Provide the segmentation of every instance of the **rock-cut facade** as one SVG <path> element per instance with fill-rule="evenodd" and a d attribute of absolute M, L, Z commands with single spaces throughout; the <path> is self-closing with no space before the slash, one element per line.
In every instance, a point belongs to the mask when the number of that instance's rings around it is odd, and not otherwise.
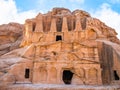
<path fill-rule="evenodd" d="M 76 10 L 72 12 L 70 10 L 63 8 L 54 8 L 53 10 L 45 14 L 43 14 L 39 13 L 36 17 L 31 19 L 27 19 L 24 26 L 23 37 L 23 39 L 21 43 L 20 48 L 12 51 L 0 57 L 1 62 L 3 61 L 4 65 L 0 66 L 1 68 L 1 75 L 0 77 L 2 82 L 12 83 L 14 84 L 25 83 L 40 84 L 38 83 L 47 84 L 64 84 L 87 85 L 94 85 L 117 84 L 115 83 L 120 84 L 120 41 L 118 40 L 116 36 L 117 34 L 114 29 L 105 25 L 104 23 L 97 19 L 90 16 L 87 12 L 80 10 Z M 3 79 L 6 78 L 8 79 Z"/>

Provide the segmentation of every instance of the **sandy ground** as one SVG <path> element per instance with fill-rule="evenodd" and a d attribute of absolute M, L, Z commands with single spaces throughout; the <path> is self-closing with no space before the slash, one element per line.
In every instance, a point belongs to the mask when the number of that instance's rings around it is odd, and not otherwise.
<path fill-rule="evenodd" d="M 106 86 L 108 85 L 104 86 L 98 86 L 84 85 L 64 85 L 50 84 L 17 84 L 9 86 L 9 88 L 5 90 L 120 90 L 120 85 L 116 85 Z"/>

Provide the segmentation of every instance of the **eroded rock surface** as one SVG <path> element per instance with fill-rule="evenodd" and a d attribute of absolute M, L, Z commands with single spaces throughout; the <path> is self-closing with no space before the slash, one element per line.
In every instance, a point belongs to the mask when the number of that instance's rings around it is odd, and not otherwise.
<path fill-rule="evenodd" d="M 64 85 L 62 84 L 83 85 L 119 85 L 120 83 L 120 42 L 116 35 L 117 35 L 116 31 L 112 28 L 107 26 L 99 20 L 90 16 L 90 14 L 84 11 L 80 10 L 76 10 L 72 12 L 70 10 L 63 8 L 54 8 L 53 10 L 48 12 L 49 13 L 43 14 L 39 13 L 35 18 L 31 19 L 27 19 L 25 23 L 25 28 L 23 32 L 23 38 L 19 48 L 1 56 L 0 59 L 0 78 L 7 77 L 6 81 L 5 79 L 0 79 L 1 85 L 4 82 L 8 84 L 12 84 L 15 89 L 14 85 L 19 85 L 20 83 L 24 84 L 28 83 L 33 84 L 57 84 Z M 120 87 L 116 87 L 112 89 L 117 89 Z M 21 89 L 22 87 L 17 86 Z M 8 79 L 11 77 L 13 79 Z"/>
<path fill-rule="evenodd" d="M 23 29 L 24 26 L 20 24 L 16 23 L 8 23 L 10 24 L 6 24 L 0 25 L 0 56 L 6 53 L 7 53 L 12 50 L 19 48 L 19 44 L 20 44 L 22 39 Z"/>

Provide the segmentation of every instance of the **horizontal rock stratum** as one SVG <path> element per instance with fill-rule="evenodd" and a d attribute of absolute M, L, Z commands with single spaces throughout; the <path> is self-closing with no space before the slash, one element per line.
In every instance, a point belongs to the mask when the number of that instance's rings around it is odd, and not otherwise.
<path fill-rule="evenodd" d="M 8 35 L 9 39 L 8 39 L 6 34 L 4 36 L 4 33 L 10 33 L 7 31 L 3 33 L 0 33 L 0 40 L 2 40 L 0 50 L 4 50 L 7 41 L 9 43 L 9 47 L 14 48 L 1 54 L 0 59 L 0 88 L 3 89 L 13 90 L 11 89 L 33 90 L 35 86 L 39 86 L 34 89 L 40 90 L 47 89 L 47 90 L 51 89 L 55 85 L 54 89 L 66 90 L 66 88 L 70 90 L 74 90 L 79 89 L 85 90 L 90 89 L 96 90 L 98 89 L 93 87 L 98 86 L 99 90 L 109 90 L 107 89 L 115 90 L 113 89 L 119 90 L 120 80 L 120 41 L 116 36 L 117 34 L 115 30 L 99 20 L 95 18 L 90 16 L 90 14 L 84 11 L 80 10 L 76 10 L 72 12 L 65 8 L 53 8 L 52 10 L 45 14 L 40 13 L 34 18 L 26 20 L 24 26 L 16 24 L 12 27 L 16 32 L 12 34 Z M 11 42 L 16 43 L 17 41 L 21 42 L 12 46 Z M 21 30 L 23 30 L 23 35 L 21 34 Z M 2 26 L 0 26 L 0 30 L 2 30 Z M 65 86 L 69 84 L 69 87 Z M 105 87 L 107 84 L 108 88 Z M 45 88 L 43 87 L 49 85 Z M 76 86 L 76 89 L 73 87 Z"/>

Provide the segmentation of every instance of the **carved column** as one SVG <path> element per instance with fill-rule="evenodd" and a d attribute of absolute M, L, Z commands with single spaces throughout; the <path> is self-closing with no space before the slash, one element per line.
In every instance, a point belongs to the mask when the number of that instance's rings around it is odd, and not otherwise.
<path fill-rule="evenodd" d="M 68 32 L 68 31 L 67 18 L 65 17 L 63 17 L 62 30 L 62 32 Z"/>
<path fill-rule="evenodd" d="M 54 17 L 51 22 L 50 32 L 57 32 L 56 21 L 56 19 Z"/>
<path fill-rule="evenodd" d="M 59 84 L 63 84 L 62 77 L 62 69 L 61 68 L 57 68 L 57 83 Z"/>
<path fill-rule="evenodd" d="M 63 39 L 65 41 L 70 41 L 71 37 L 70 39 L 70 33 L 68 31 L 67 18 L 68 17 L 63 17 L 62 29 L 63 35 L 64 36 Z"/>
<path fill-rule="evenodd" d="M 25 27 L 25 36 L 24 40 L 28 42 L 25 43 L 29 44 L 33 41 L 31 41 L 33 30 L 33 22 L 30 20 L 26 20 Z"/>
<path fill-rule="evenodd" d="M 36 25 L 35 32 L 43 32 L 43 24 L 42 15 L 40 13 L 38 17 L 37 16 Z"/>
<path fill-rule="evenodd" d="M 32 21 L 28 20 L 26 20 L 25 24 L 25 28 L 26 32 L 32 32 L 33 26 L 33 25 Z"/>
<path fill-rule="evenodd" d="M 98 71 L 97 77 L 98 75 L 97 80 L 97 84 L 100 85 L 102 84 L 102 78 L 101 73 L 102 69 L 100 68 L 99 67 L 97 71 Z"/>
<path fill-rule="evenodd" d="M 88 79 L 89 81 L 89 75 L 88 77 L 89 74 L 88 73 L 89 69 L 87 68 L 85 68 L 85 75 L 84 84 L 89 84 Z"/>
<path fill-rule="evenodd" d="M 81 25 L 80 18 L 78 15 L 76 18 L 76 26 L 75 24 L 76 28 L 75 26 L 75 31 L 81 31 L 82 29 Z"/>
<path fill-rule="evenodd" d="M 32 83 L 38 83 L 39 81 L 39 72 L 37 63 L 32 63 L 34 64 L 33 67 L 33 74 L 32 79 Z"/>
<path fill-rule="evenodd" d="M 77 32 L 82 30 L 80 21 L 80 17 L 78 15 L 76 18 L 76 22 L 75 25 L 76 23 L 75 27 L 74 38 L 75 41 L 78 41 L 79 39 L 79 32 Z"/>

